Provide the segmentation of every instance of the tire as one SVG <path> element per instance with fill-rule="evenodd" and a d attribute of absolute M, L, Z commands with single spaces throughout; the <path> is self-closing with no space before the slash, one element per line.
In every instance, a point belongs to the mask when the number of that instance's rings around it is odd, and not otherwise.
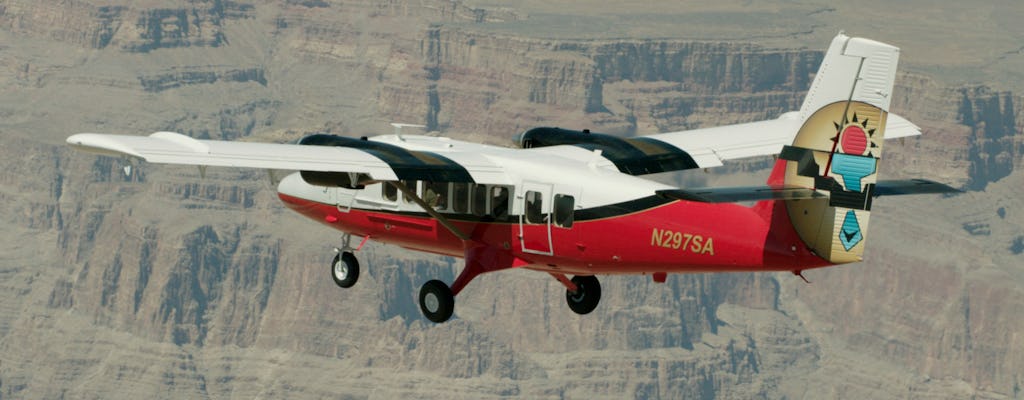
<path fill-rule="evenodd" d="M 426 318 L 435 323 L 443 323 L 450 319 L 454 310 L 454 297 L 448 285 L 438 280 L 432 280 L 425 283 L 421 288 L 419 296 L 419 302 L 421 311 Z"/>
<path fill-rule="evenodd" d="M 358 280 L 360 270 L 357 258 L 350 252 L 344 252 L 336 255 L 331 264 L 331 276 L 335 283 L 340 287 L 345 288 L 349 288 L 355 285 Z"/>
<path fill-rule="evenodd" d="M 584 315 L 590 313 L 596 308 L 600 301 L 601 295 L 601 288 L 598 279 L 594 276 L 574 276 L 571 280 L 579 289 L 575 292 L 567 290 L 566 297 L 569 308 L 576 313 L 580 315 Z"/>

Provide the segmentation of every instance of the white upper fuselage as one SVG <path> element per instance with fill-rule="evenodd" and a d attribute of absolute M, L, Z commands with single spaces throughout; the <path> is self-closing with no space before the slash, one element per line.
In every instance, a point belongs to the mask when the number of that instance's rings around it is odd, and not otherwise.
<path fill-rule="evenodd" d="M 441 137 L 402 135 L 385 135 L 373 137 L 368 140 L 396 145 L 410 150 L 431 152 L 443 155 L 447 152 L 473 153 L 503 167 L 501 171 L 495 171 L 503 176 L 503 181 L 513 188 L 512 194 L 515 199 L 522 199 L 524 182 L 551 186 L 552 193 L 575 196 L 575 209 L 590 208 L 624 202 L 655 194 L 655 191 L 673 187 L 622 173 L 608 160 L 591 151 L 575 146 L 558 146 L 530 149 L 508 148 L 462 141 Z M 412 202 L 403 200 L 391 201 L 385 198 L 380 184 L 367 185 L 365 189 L 357 190 L 341 188 L 331 188 L 309 185 L 296 173 L 287 177 L 280 182 L 278 189 L 280 193 L 322 203 L 361 209 L 421 212 L 421 208 Z M 524 204 L 520 201 L 512 201 L 511 215 L 522 215 Z M 544 212 L 550 212 L 550 202 L 546 202 Z"/>

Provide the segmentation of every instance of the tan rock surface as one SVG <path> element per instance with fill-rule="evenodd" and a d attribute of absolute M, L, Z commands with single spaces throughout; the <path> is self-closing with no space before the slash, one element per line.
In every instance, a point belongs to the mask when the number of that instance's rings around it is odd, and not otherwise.
<path fill-rule="evenodd" d="M 859 9 L 810 3 L 697 2 L 684 9 L 640 1 L 588 8 L 576 2 L 513 2 L 502 8 L 485 2 L 417 1 L 19 1 L 0 1 L 0 218 L 0 397 L 25 398 L 701 398 L 1019 398 L 1024 294 L 1024 202 L 1020 199 L 1024 100 L 1019 91 L 1021 25 L 1009 24 L 1022 8 L 997 2 L 967 9 L 951 3 L 915 16 L 908 5 Z M 604 277 L 605 300 L 594 314 L 580 318 L 564 307 L 563 288 L 546 276 L 518 271 L 483 276 L 460 295 L 454 321 L 438 326 L 423 321 L 414 300 L 420 284 L 429 279 L 453 279 L 459 261 L 372 244 L 359 255 L 367 270 L 356 288 L 341 292 L 326 276 L 338 234 L 282 209 L 263 171 L 209 170 L 205 180 L 192 168 L 139 166 L 126 178 L 118 161 L 74 153 L 62 141 L 73 132 L 145 133 L 171 129 L 197 137 L 285 142 L 314 131 L 353 135 L 388 133 L 387 121 L 424 123 L 446 135 L 504 144 L 515 133 L 536 125 L 556 125 L 629 135 L 769 118 L 797 107 L 838 22 L 852 33 L 889 41 L 905 48 L 894 108 L 926 129 L 925 137 L 890 144 L 883 173 L 890 178 L 929 176 L 970 190 L 958 196 L 880 199 L 866 262 L 807 273 L 810 286 L 788 274 L 673 275 L 663 286 L 643 277 Z M 654 177 L 684 184 L 735 184 L 763 182 L 768 162 L 754 159 L 708 174 L 698 172 Z M 957 36 L 944 31 L 943 21 L 959 22 Z"/>

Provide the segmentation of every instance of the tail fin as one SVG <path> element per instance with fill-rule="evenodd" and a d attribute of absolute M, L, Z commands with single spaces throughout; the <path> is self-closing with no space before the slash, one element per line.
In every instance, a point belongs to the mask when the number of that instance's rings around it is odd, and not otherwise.
<path fill-rule="evenodd" d="M 861 261 L 866 240 L 871 204 L 877 176 L 899 51 L 897 47 L 861 38 L 849 38 L 841 33 L 832 41 L 800 112 L 803 123 L 792 145 L 784 148 L 779 157 L 787 161 L 783 181 L 784 185 L 811 188 L 827 197 L 812 199 L 787 200 L 786 204 L 791 221 L 799 236 L 816 254 L 834 264 Z"/>

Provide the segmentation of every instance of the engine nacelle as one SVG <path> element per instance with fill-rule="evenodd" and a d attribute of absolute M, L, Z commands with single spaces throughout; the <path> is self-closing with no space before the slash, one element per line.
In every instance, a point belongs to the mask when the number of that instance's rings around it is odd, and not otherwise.
<path fill-rule="evenodd" d="M 369 175 L 352 172 L 299 171 L 301 178 L 307 183 L 311 185 L 325 187 L 339 187 L 349 189 L 363 189 L 372 179 Z M 356 139 L 332 135 L 315 134 L 301 138 L 297 144 L 302 145 L 333 146 L 344 147 L 359 147 L 366 139 Z"/>
<path fill-rule="evenodd" d="M 347 172 L 334 172 L 312 171 L 300 171 L 301 178 L 307 183 L 314 186 L 329 187 L 339 187 L 349 189 L 364 189 L 365 183 L 371 180 L 370 176 L 363 174 Z"/>
<path fill-rule="evenodd" d="M 621 172 L 633 175 L 640 175 L 697 168 L 699 166 L 688 153 L 669 143 L 647 137 L 623 138 L 606 134 L 592 133 L 587 129 L 579 131 L 550 127 L 540 127 L 528 130 L 520 134 L 517 139 L 518 145 L 523 149 L 563 145 L 570 145 L 592 151 L 601 150 L 601 156 L 612 162 Z"/>
<path fill-rule="evenodd" d="M 616 140 L 621 141 L 621 139 L 611 136 L 603 134 L 592 134 L 588 128 L 581 131 L 572 130 L 553 127 L 537 127 L 525 131 L 518 135 L 516 139 L 516 144 L 521 148 L 535 148 L 559 145 L 596 144 L 607 144 Z"/>

